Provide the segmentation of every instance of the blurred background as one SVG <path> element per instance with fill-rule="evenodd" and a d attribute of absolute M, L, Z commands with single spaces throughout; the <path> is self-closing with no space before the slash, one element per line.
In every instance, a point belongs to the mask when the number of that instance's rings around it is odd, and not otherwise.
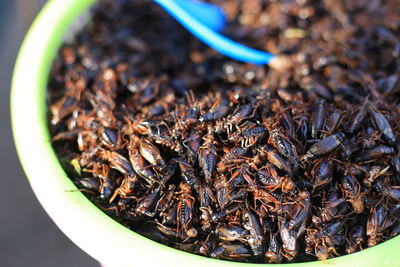
<path fill-rule="evenodd" d="M 25 33 L 42 6 L 47 1 L 43 0 L 0 0 L 0 136 L 0 241 L 0 265 L 9 267 L 18 266 L 44 267 L 63 266 L 100 266 L 97 262 L 71 242 L 55 225 L 41 207 L 28 184 L 18 159 L 13 142 L 10 123 L 9 104 L 10 86 L 12 71 L 17 53 Z"/>

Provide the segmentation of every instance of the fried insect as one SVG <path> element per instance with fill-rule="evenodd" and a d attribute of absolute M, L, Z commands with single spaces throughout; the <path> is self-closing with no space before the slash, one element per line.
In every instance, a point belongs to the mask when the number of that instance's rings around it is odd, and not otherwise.
<path fill-rule="evenodd" d="M 151 170 L 150 165 L 148 165 L 145 161 L 145 160 L 140 154 L 139 150 L 135 145 L 131 145 L 128 149 L 129 154 L 129 158 L 132 165 L 134 171 L 149 184 L 151 185 L 159 182 L 159 180 L 155 173 Z"/>
<path fill-rule="evenodd" d="M 145 140 L 140 142 L 139 147 L 140 154 L 151 164 L 153 165 L 162 172 L 167 167 L 165 162 L 162 157 L 158 148 L 151 143 L 147 140 Z"/>
<path fill-rule="evenodd" d="M 342 186 L 345 196 L 352 206 L 352 207 L 356 213 L 362 213 L 364 209 L 364 200 L 365 192 L 360 191 L 362 190 L 361 186 L 355 178 L 350 175 L 345 173 L 343 176 L 342 181 Z"/>
<path fill-rule="evenodd" d="M 328 154 L 333 151 L 341 145 L 345 136 L 344 135 L 343 133 L 338 133 L 333 135 L 332 135 L 323 139 L 317 143 L 311 146 L 311 147 L 307 152 L 307 153 L 300 158 L 304 161 L 306 161 L 311 160 L 325 155 Z"/>
<path fill-rule="evenodd" d="M 373 118 L 376 126 L 381 132 L 385 138 L 387 142 L 391 145 L 394 145 L 396 142 L 396 138 L 391 127 L 389 122 L 385 116 L 377 110 L 377 109 L 374 105 L 370 104 L 369 107 L 369 111 Z"/>

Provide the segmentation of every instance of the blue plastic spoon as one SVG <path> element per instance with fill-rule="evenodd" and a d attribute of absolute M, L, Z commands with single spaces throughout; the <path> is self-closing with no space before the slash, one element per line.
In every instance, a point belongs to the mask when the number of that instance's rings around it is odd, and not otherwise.
<path fill-rule="evenodd" d="M 223 11 L 220 7 L 213 4 L 198 1 L 194 0 L 170 0 L 175 2 L 178 5 L 191 16 L 191 17 L 210 29 L 216 31 L 221 31 L 225 27 L 226 23 L 225 15 Z"/>
<path fill-rule="evenodd" d="M 224 28 L 225 22 L 223 11 L 218 7 L 211 4 L 190 0 L 153 0 L 162 7 L 180 23 L 195 36 L 203 42 L 224 55 L 233 59 L 244 62 L 258 64 L 269 64 L 276 56 L 272 54 L 247 47 L 231 40 L 216 32 Z"/>

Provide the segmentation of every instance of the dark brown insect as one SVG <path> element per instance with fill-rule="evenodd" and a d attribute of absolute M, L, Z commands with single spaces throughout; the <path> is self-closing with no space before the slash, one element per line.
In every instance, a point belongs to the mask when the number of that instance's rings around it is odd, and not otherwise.
<path fill-rule="evenodd" d="M 321 157 L 322 156 L 328 154 L 340 146 L 343 141 L 344 137 L 344 133 L 337 133 L 337 134 L 327 137 L 315 144 L 309 149 L 305 155 L 303 155 L 301 159 L 304 161 L 310 160 Z"/>
<path fill-rule="evenodd" d="M 166 168 L 166 164 L 162 157 L 158 148 L 151 143 L 147 140 L 143 140 L 145 141 L 140 142 L 139 147 L 140 154 L 151 164 L 153 165 L 162 172 Z"/>
<path fill-rule="evenodd" d="M 289 229 L 286 222 L 282 222 L 280 225 L 280 229 L 279 231 L 282 242 L 283 253 L 282 253 L 285 258 L 289 260 L 293 259 L 297 254 L 298 252 L 297 235 L 297 231 L 293 230 L 289 230 Z"/>
<path fill-rule="evenodd" d="M 220 119 L 227 115 L 229 110 L 228 101 L 225 99 L 218 99 L 212 107 L 211 109 L 201 116 L 200 115 L 199 121 L 202 122 L 212 121 Z"/>
<path fill-rule="evenodd" d="M 204 141 L 202 145 L 199 149 L 199 158 L 198 156 L 199 163 L 204 173 L 206 181 L 210 184 L 211 178 L 211 177 L 216 168 L 217 160 L 217 152 L 215 146 L 216 142 L 215 142 L 213 137 L 212 134 L 208 134 L 207 136 L 203 137 Z"/>
<path fill-rule="evenodd" d="M 259 256 L 263 254 L 265 249 L 264 244 L 264 237 L 262 229 L 258 219 L 250 210 L 246 209 L 242 211 L 242 223 L 244 228 L 249 231 L 249 235 L 247 239 L 247 243 L 248 243 L 251 249 L 254 256 Z"/>
<path fill-rule="evenodd" d="M 157 182 L 158 182 L 158 178 L 147 163 L 146 163 L 144 158 L 140 155 L 139 150 L 138 148 L 133 145 L 128 148 L 130 161 L 135 172 L 148 183 L 151 185 Z"/>
<path fill-rule="evenodd" d="M 282 250 L 281 245 L 278 239 L 278 233 L 272 234 L 271 232 L 270 236 L 270 240 L 268 248 L 266 254 L 265 252 L 265 256 L 268 260 L 268 263 L 278 263 L 282 261 Z"/>
<path fill-rule="evenodd" d="M 113 201 L 117 195 L 120 195 L 122 197 L 127 197 L 134 192 L 134 190 L 138 183 L 136 175 L 128 175 L 122 180 L 121 184 L 114 192 L 109 201 L 110 203 L 113 202 Z"/>
<path fill-rule="evenodd" d="M 321 159 L 317 161 L 316 162 L 313 167 L 311 171 L 311 175 L 314 181 L 313 184 L 313 188 L 314 190 L 319 187 L 327 184 L 332 180 L 333 176 L 333 165 L 334 165 L 333 161 L 328 158 L 329 159 Z"/>
<path fill-rule="evenodd" d="M 222 242 L 218 244 L 218 245 L 210 254 L 211 257 L 216 258 L 240 260 L 251 257 L 252 255 L 249 249 L 244 245 L 240 243 Z"/>
<path fill-rule="evenodd" d="M 376 126 L 381 132 L 385 138 L 387 142 L 391 145 L 394 145 L 396 142 L 396 137 L 395 137 L 389 122 L 388 121 L 384 115 L 379 112 L 376 108 L 376 107 L 371 104 L 369 106 L 369 111 L 373 118 Z"/>
<path fill-rule="evenodd" d="M 240 144 L 241 146 L 246 148 L 250 147 L 254 145 L 261 139 L 266 136 L 267 132 L 266 128 L 262 126 L 257 126 L 256 124 L 252 123 L 248 123 L 246 124 L 245 124 L 234 133 L 230 135 L 229 136 L 229 141 Z"/>
<path fill-rule="evenodd" d="M 243 228 L 236 226 L 225 226 L 221 225 L 216 228 L 216 233 L 222 241 L 239 241 L 243 243 L 245 243 L 248 237 L 249 233 L 249 231 Z"/>
<path fill-rule="evenodd" d="M 225 121 L 220 121 L 223 122 L 222 126 L 223 130 L 224 130 L 229 134 L 234 131 L 234 126 L 239 125 L 245 119 L 249 118 L 251 115 L 253 111 L 254 107 L 250 104 L 245 104 L 247 105 L 240 106 L 230 115 L 229 115 Z"/>
<path fill-rule="evenodd" d="M 266 154 L 267 161 L 276 167 L 280 169 L 285 171 L 291 176 L 293 175 L 293 171 L 292 168 L 287 160 L 282 157 L 279 153 L 270 148 L 266 146 L 263 146 L 260 151 L 261 155 Z"/>
<path fill-rule="evenodd" d="M 348 174 L 344 174 L 342 180 L 342 185 L 345 196 L 352 206 L 352 207 L 356 213 L 362 213 L 364 209 L 364 198 L 365 192 L 361 192 L 361 186 L 355 178 Z"/>
<path fill-rule="evenodd" d="M 198 231 L 194 228 L 190 227 L 192 226 L 194 202 L 195 200 L 193 196 L 191 195 L 192 193 L 191 187 L 183 183 L 181 183 L 179 188 L 180 190 L 178 197 L 177 214 L 177 227 L 189 237 L 192 238 L 197 236 Z"/>
<path fill-rule="evenodd" d="M 161 192 L 161 186 L 155 186 L 157 187 L 153 187 L 145 197 L 139 201 L 136 210 L 137 213 L 143 214 L 150 217 L 154 217 L 155 213 L 156 205 L 159 199 Z"/>
<path fill-rule="evenodd" d="M 100 150 L 99 155 L 102 159 L 109 162 L 110 163 L 110 167 L 122 173 L 122 174 L 129 175 L 133 174 L 133 171 L 132 166 L 126 158 L 117 152 L 104 150 Z"/>
<path fill-rule="evenodd" d="M 345 251 L 348 253 L 352 253 L 358 250 L 363 248 L 363 244 L 365 241 L 365 230 L 363 225 L 356 225 L 351 231 L 349 235 L 349 239 L 348 240 L 349 244 Z"/>
<path fill-rule="evenodd" d="M 187 162 L 183 159 L 178 159 L 177 162 L 180 169 L 182 179 L 190 186 L 197 191 L 199 191 L 200 185 L 200 181 L 195 172 L 195 169 Z"/>
<path fill-rule="evenodd" d="M 313 122 L 311 126 L 311 137 L 315 139 L 318 139 L 320 132 L 323 127 L 325 123 L 325 101 L 326 100 L 322 99 L 318 102 L 317 108 L 315 112 L 315 117 Z"/>

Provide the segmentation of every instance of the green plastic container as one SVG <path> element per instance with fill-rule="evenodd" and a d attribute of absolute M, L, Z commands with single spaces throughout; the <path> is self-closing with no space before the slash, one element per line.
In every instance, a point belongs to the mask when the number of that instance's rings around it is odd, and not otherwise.
<path fill-rule="evenodd" d="M 256 264 L 237 263 L 207 258 L 180 251 L 154 242 L 129 230 L 106 215 L 86 198 L 76 187 L 66 175 L 59 163 L 51 145 L 46 118 L 46 87 L 52 62 L 64 38 L 70 34 L 76 22 L 88 9 L 97 0 L 53 0 L 48 2 L 31 27 L 24 41 L 19 53 L 14 72 L 11 97 L 11 108 L 13 132 L 18 154 L 31 186 L 40 202 L 50 216 L 62 231 L 78 246 L 94 258 L 105 265 L 114 266 L 194 266 L 200 267 L 217 266 L 248 266 Z M 322 262 L 314 262 L 294 264 L 289 265 L 309 267 L 338 266 L 364 267 L 371 266 L 400 266 L 400 236 L 379 245 L 351 255 L 336 258 Z M 287 264 L 273 265 L 279 267 Z"/>

